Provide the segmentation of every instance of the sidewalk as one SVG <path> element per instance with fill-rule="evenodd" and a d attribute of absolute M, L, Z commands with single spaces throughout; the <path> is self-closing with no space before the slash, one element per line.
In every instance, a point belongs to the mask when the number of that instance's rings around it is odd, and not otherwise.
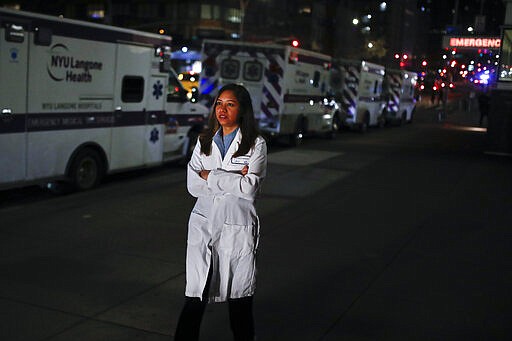
<path fill-rule="evenodd" d="M 412 124 L 370 131 L 367 135 L 351 134 L 328 140 L 312 139 L 300 146 L 269 154 L 269 171 L 258 207 L 262 224 L 255 303 L 255 317 L 258 341 L 451 341 L 512 340 L 512 334 L 512 159 L 483 154 L 484 131 L 473 130 L 479 117 L 476 110 L 465 111 L 452 101 L 445 120 L 438 122 L 434 108 L 420 107 Z M 0 341 L 171 341 L 183 302 L 186 224 L 193 201 L 185 188 L 185 172 L 181 171 L 117 182 L 91 191 L 13 206 L 1 211 L 0 256 Z M 232 341 L 226 304 L 214 304 L 207 307 L 201 331 L 201 341 Z"/>
<path fill-rule="evenodd" d="M 482 128 L 484 132 L 487 127 L 488 119 L 487 117 L 483 119 L 482 127 L 479 125 L 480 117 L 480 112 L 478 106 L 478 101 L 476 97 L 471 99 L 465 98 L 458 98 L 447 102 L 445 109 L 441 104 L 432 105 L 430 100 L 423 99 L 418 105 L 418 107 L 428 110 L 434 110 L 438 113 L 437 117 L 438 121 L 465 127 Z"/>

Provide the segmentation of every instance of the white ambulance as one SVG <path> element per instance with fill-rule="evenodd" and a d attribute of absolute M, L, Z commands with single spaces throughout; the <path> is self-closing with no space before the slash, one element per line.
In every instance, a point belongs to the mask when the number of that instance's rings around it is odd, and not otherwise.
<path fill-rule="evenodd" d="M 416 104 L 415 92 L 417 81 L 417 74 L 414 72 L 404 70 L 392 69 L 387 68 L 386 71 L 383 88 L 383 91 L 386 104 L 385 113 L 386 123 L 402 125 L 407 122 L 412 122 L 413 115 Z"/>
<path fill-rule="evenodd" d="M 251 94 L 256 117 L 261 131 L 271 137 L 287 137 L 292 145 L 298 143 L 304 134 L 331 134 L 333 129 L 331 111 L 324 106 L 331 60 L 330 56 L 290 46 L 215 40 L 204 40 L 202 50 L 202 69 L 199 86 L 200 99 L 204 103 L 210 106 L 221 86 L 230 83 L 243 84 Z"/>
<path fill-rule="evenodd" d="M 385 72 L 384 66 L 364 61 L 356 61 L 336 59 L 333 64 L 329 86 L 329 90 L 341 107 L 341 121 L 342 125 L 362 132 L 366 132 L 369 126 L 383 126 L 385 122 L 383 114 L 384 104 L 382 96 L 382 85 Z"/>
<path fill-rule="evenodd" d="M 140 167 L 158 165 L 165 161 L 181 158 L 187 152 L 189 136 L 193 138 L 202 125 L 206 107 L 187 102 L 186 93 L 177 80 L 170 65 L 170 37 L 108 26 L 7 9 L 0 10 L 0 188 L 16 187 L 35 183 L 52 183 L 63 180 L 82 191 L 96 186 L 104 174 Z"/>

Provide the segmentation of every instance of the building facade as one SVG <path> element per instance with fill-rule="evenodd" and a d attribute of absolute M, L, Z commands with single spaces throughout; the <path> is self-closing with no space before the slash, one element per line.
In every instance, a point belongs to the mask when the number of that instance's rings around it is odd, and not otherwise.
<path fill-rule="evenodd" d="M 172 35 L 175 49 L 185 47 L 198 51 L 204 38 L 227 39 L 238 39 L 256 42 L 288 43 L 293 39 L 297 39 L 301 47 L 343 58 L 369 60 L 389 66 L 398 66 L 396 55 L 413 57 L 406 61 L 413 68 L 423 59 L 439 51 L 443 35 L 455 30 L 462 31 L 476 20 L 481 24 L 475 29 L 498 34 L 503 18 L 504 8 L 501 0 L 395 0 L 391 1 L 369 0 L 204 0 L 56 0 L 52 1 L 38 0 L 0 0 L 1 5 L 23 10 L 103 23 L 146 31 Z"/>

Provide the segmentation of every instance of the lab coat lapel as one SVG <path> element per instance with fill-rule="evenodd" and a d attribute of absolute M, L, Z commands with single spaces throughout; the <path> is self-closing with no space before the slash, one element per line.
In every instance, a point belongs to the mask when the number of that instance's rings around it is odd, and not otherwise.
<path fill-rule="evenodd" d="M 218 146 L 217 145 L 213 140 L 212 142 L 212 155 L 215 159 L 215 164 L 217 168 L 222 168 L 223 163 L 221 151 L 220 151 Z"/>
<path fill-rule="evenodd" d="M 241 131 L 239 128 L 230 146 L 227 151 L 225 156 L 222 162 L 222 168 L 227 169 L 230 163 L 232 156 L 238 149 L 239 143 L 240 145 L 242 134 L 241 136 Z"/>

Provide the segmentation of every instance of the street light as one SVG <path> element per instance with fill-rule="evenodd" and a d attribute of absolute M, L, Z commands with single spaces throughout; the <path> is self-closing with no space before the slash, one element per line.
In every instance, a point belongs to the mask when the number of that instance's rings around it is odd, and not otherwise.
<path fill-rule="evenodd" d="M 352 21 L 353 25 L 358 25 L 359 21 L 357 18 L 354 18 Z"/>

